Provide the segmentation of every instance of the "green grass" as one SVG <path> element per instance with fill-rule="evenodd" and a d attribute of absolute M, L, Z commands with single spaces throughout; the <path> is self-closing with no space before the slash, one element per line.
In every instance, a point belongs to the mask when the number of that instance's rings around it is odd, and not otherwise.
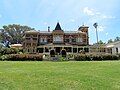
<path fill-rule="evenodd" d="M 120 61 L 110 61 L 96 62 L 98 61 L 90 62 L 73 62 L 75 61 L 67 62 L 15 62 L 9 61 L 11 62 L 0 62 L 0 90 L 120 90 Z"/>

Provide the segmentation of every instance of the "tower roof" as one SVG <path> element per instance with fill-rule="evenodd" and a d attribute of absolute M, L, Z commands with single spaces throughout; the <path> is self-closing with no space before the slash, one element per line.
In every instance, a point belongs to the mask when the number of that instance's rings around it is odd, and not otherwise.
<path fill-rule="evenodd" d="M 60 25 L 59 22 L 58 22 L 55 28 L 55 30 L 62 30 Z"/>

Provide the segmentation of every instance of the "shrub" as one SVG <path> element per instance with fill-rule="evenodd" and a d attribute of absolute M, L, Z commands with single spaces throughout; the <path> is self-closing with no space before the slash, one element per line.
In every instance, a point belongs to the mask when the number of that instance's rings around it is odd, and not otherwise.
<path fill-rule="evenodd" d="M 16 54 L 20 51 L 18 49 L 14 48 L 1 48 L 0 53 L 1 55 L 10 54 Z"/>
<path fill-rule="evenodd" d="M 85 57 L 86 56 L 82 54 L 80 55 L 75 56 L 75 60 L 79 61 L 83 61 L 86 60 Z"/>
<path fill-rule="evenodd" d="M 6 58 L 3 58 L 4 56 L 4 54 L 2 58 L 4 59 L 0 59 L 2 60 L 11 61 L 42 61 L 43 59 L 43 55 L 41 54 L 9 54 L 11 55 L 6 55 L 5 54 Z"/>
<path fill-rule="evenodd" d="M 109 60 L 118 60 L 120 58 L 116 55 L 104 54 L 105 55 L 101 54 L 86 54 L 88 55 L 84 54 L 79 54 L 77 55 L 73 58 L 77 61 L 92 61 L 92 60 L 96 61 Z"/>
<path fill-rule="evenodd" d="M 3 61 L 8 59 L 10 57 L 7 55 L 2 55 L 1 57 L 0 55 L 0 60 Z"/>

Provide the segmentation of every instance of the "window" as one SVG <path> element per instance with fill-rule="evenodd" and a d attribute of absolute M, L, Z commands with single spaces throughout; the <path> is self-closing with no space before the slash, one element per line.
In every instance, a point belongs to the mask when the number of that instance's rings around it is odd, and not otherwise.
<path fill-rule="evenodd" d="M 82 38 L 78 38 L 78 42 L 82 42 L 83 41 Z"/>
<path fill-rule="evenodd" d="M 42 42 L 44 42 L 44 38 L 43 37 Z"/>
<path fill-rule="evenodd" d="M 76 42 L 76 39 L 72 39 L 72 42 Z"/>
<path fill-rule="evenodd" d="M 49 44 L 51 40 L 49 39 L 47 39 L 47 41 Z"/>
<path fill-rule="evenodd" d="M 37 35 L 32 35 L 33 37 L 37 37 Z"/>
<path fill-rule="evenodd" d="M 63 36 L 54 36 L 53 39 L 54 42 L 63 42 Z"/>
<path fill-rule="evenodd" d="M 30 38 L 26 38 L 26 40 L 30 40 Z"/>
<path fill-rule="evenodd" d="M 72 49 L 73 48 L 69 47 L 65 47 L 64 49 L 68 52 L 72 52 L 71 48 Z"/>
<path fill-rule="evenodd" d="M 37 38 L 33 38 L 33 40 L 37 40 Z"/>
<path fill-rule="evenodd" d="M 31 46 L 31 43 L 26 43 L 26 46 Z"/>
<path fill-rule="evenodd" d="M 77 48 L 73 48 L 73 53 L 77 53 Z"/>
<path fill-rule="evenodd" d="M 49 50 L 46 46 L 45 48 L 45 52 L 49 52 Z"/>
<path fill-rule="evenodd" d="M 29 52 L 29 48 L 27 51 Z"/>
<path fill-rule="evenodd" d="M 86 52 L 89 52 L 89 48 L 84 48 L 85 53 Z"/>
<path fill-rule="evenodd" d="M 26 37 L 30 37 L 30 35 L 28 34 L 26 34 Z"/>
<path fill-rule="evenodd" d="M 67 42 L 71 41 L 69 39 L 65 39 L 65 42 L 69 43 Z"/>

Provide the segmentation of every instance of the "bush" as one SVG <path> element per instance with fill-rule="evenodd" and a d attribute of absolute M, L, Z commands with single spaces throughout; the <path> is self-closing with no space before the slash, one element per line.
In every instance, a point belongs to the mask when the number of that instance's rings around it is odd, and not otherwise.
<path fill-rule="evenodd" d="M 73 58 L 77 61 L 93 61 L 91 60 L 96 61 L 109 60 L 118 60 L 120 58 L 116 55 L 104 54 L 105 55 L 101 54 L 103 55 L 99 54 L 100 55 L 96 54 L 86 54 L 88 55 L 84 54 L 79 54 L 77 55 Z"/>
<path fill-rule="evenodd" d="M 1 60 L 12 61 L 42 61 L 43 59 L 43 55 L 41 54 L 36 54 L 38 55 L 34 54 L 11 54 L 9 55 L 3 55 Z M 6 58 L 3 57 L 6 56 Z"/>
<path fill-rule="evenodd" d="M 0 55 L 0 60 L 3 61 L 8 59 L 10 57 L 7 55 L 2 55 L 1 57 Z"/>
<path fill-rule="evenodd" d="M 2 48 L 1 47 L 0 52 L 1 55 L 10 54 L 16 54 L 20 51 L 18 49 L 14 48 Z"/>

